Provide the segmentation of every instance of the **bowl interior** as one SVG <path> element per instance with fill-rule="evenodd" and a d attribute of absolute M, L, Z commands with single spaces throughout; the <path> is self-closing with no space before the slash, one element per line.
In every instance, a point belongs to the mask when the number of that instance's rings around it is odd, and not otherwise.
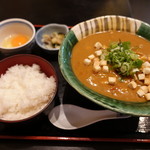
<path fill-rule="evenodd" d="M 69 33 L 67 35 L 63 43 L 59 52 L 59 58 L 58 58 L 61 71 L 64 77 L 70 85 L 82 95 L 84 96 L 95 103 L 104 107 L 118 112 L 125 113 L 138 116 L 150 116 L 150 102 L 141 103 L 127 102 L 114 99 L 104 96 L 93 91 L 82 84 L 76 77 L 72 70 L 71 63 L 71 56 L 72 50 L 75 44 L 82 39 L 87 36 L 96 33 L 106 31 L 114 30 L 131 32 L 132 33 L 137 34 L 149 40 L 150 38 L 150 26 L 146 23 L 142 22 L 142 21 L 126 17 L 120 16 L 102 16 L 104 17 L 100 17 L 96 18 L 80 23 L 73 27 Z"/>
<path fill-rule="evenodd" d="M 44 49 L 47 50 L 43 45 L 42 41 L 42 37 L 44 34 L 48 34 L 49 35 L 54 32 L 56 32 L 66 34 L 68 33 L 68 27 L 66 25 L 56 24 L 49 24 L 42 27 L 42 28 L 37 31 L 36 36 L 36 41 L 39 46 Z M 53 48 L 50 50 L 58 50 L 58 48 Z"/>
<path fill-rule="evenodd" d="M 8 58 L 6 58 L 1 61 L 0 62 L 0 75 L 5 73 L 8 68 L 17 64 L 29 65 L 30 66 L 34 63 L 39 65 L 41 69 L 42 73 L 43 71 L 49 78 L 52 74 L 56 80 L 57 79 L 56 74 L 54 69 L 50 63 L 44 59 L 38 56 L 27 54 L 21 54 L 19 55 L 15 55 Z"/>
<path fill-rule="evenodd" d="M 33 64 L 38 64 L 40 67 L 42 72 L 44 72 L 47 76 L 48 77 L 53 76 L 55 78 L 56 84 L 56 89 L 54 94 L 51 100 L 47 103 L 45 107 L 33 115 L 27 118 L 22 119 L 18 120 L 10 120 L 12 121 L 5 120 L 1 120 L 2 122 L 6 122 L 10 123 L 15 122 L 19 122 L 23 121 L 28 120 L 36 116 L 46 109 L 51 103 L 52 103 L 57 91 L 58 81 L 56 73 L 53 67 L 49 62 L 42 58 L 38 56 L 29 54 L 20 54 L 12 56 L 11 56 L 2 60 L 1 62 L 0 60 L 0 75 L 5 74 L 5 73 L 8 68 L 17 64 L 29 65 L 30 67 Z"/>

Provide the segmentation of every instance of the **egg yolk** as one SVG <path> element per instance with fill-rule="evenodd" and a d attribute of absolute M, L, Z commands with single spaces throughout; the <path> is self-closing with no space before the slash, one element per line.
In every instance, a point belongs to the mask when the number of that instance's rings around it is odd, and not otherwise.
<path fill-rule="evenodd" d="M 17 35 L 13 37 L 11 41 L 12 46 L 15 47 L 20 46 L 24 44 L 28 41 L 28 38 L 26 36 L 22 35 Z"/>
<path fill-rule="evenodd" d="M 1 46 L 2 44 L 2 47 L 8 48 L 17 47 L 22 45 L 26 43 L 29 39 L 26 35 L 18 34 L 20 35 L 11 35 L 7 37 L 3 40 Z"/>

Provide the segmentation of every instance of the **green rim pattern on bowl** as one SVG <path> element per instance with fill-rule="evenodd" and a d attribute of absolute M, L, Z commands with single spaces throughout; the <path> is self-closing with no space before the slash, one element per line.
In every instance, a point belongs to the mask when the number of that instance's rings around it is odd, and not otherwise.
<path fill-rule="evenodd" d="M 121 101 L 104 96 L 95 92 L 91 90 L 85 86 L 77 79 L 72 70 L 71 63 L 71 56 L 72 50 L 75 44 L 80 40 L 89 35 L 99 32 L 107 31 L 112 30 L 125 31 L 137 34 L 149 40 L 150 40 L 150 25 L 146 23 L 139 20 L 127 17 L 121 16 L 117 16 L 111 15 L 113 16 L 105 16 L 99 17 L 83 22 L 80 23 L 73 27 L 67 35 L 60 49 L 58 59 L 61 71 L 64 77 L 70 85 L 82 95 L 84 96 L 95 103 L 104 107 L 118 112 L 125 113 L 138 116 L 150 116 L 150 102 L 141 103 L 127 102 Z"/>

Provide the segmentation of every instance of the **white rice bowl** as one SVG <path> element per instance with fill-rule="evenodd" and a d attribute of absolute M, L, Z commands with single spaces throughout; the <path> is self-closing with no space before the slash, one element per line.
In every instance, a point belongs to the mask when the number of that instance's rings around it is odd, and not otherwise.
<path fill-rule="evenodd" d="M 56 87 L 56 82 L 54 76 L 48 77 L 43 73 L 40 70 L 40 66 L 36 64 L 31 65 L 33 66 L 24 65 L 20 65 L 16 65 L 9 68 L 8 69 L 5 74 L 2 74 L 0 78 L 0 119 L 5 120 L 21 120 L 29 117 L 35 114 L 44 108 L 47 104 L 53 97 L 55 93 Z"/>

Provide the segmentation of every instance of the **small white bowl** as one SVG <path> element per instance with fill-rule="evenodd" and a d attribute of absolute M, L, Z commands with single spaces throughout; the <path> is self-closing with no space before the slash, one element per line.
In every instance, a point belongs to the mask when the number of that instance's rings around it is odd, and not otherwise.
<path fill-rule="evenodd" d="M 0 22 L 0 52 L 6 55 L 17 53 L 25 53 L 29 50 L 31 50 L 31 46 L 32 46 L 35 40 L 35 29 L 34 25 L 30 22 L 24 19 L 16 18 L 11 18 L 13 19 L 8 19 Z M 29 38 L 28 39 L 24 44 L 23 44 L 19 46 L 13 47 L 4 47 L 3 44 L 2 45 L 4 39 L 8 38 L 13 35 L 23 35 Z"/>
<path fill-rule="evenodd" d="M 59 51 L 59 48 L 54 48 L 48 49 L 44 47 L 42 40 L 43 35 L 46 34 L 50 35 L 50 34 L 54 32 L 61 33 L 65 35 L 69 32 L 68 26 L 67 26 L 63 24 L 59 24 L 51 23 L 53 24 L 49 24 L 44 26 L 37 31 L 35 39 L 36 39 L 36 41 L 37 45 L 45 51 L 45 52 L 50 53 L 55 53 Z"/>

